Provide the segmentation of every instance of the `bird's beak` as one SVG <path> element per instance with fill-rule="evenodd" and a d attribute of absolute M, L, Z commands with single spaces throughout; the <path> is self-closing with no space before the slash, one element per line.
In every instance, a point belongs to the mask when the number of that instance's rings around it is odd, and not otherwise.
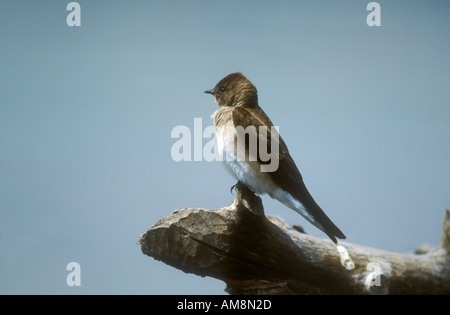
<path fill-rule="evenodd" d="M 207 90 L 203 92 L 209 94 L 215 95 L 214 94 L 213 90 Z"/>

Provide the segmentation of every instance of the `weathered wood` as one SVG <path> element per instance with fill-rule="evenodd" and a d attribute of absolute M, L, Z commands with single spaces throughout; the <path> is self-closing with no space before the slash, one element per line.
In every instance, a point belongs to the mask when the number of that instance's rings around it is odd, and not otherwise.
<path fill-rule="evenodd" d="M 447 209 L 440 247 L 422 254 L 400 254 L 343 242 L 336 246 L 329 240 L 305 234 L 290 226 L 280 219 L 265 216 L 261 200 L 243 185 L 236 188 L 236 198 L 232 205 L 216 210 L 189 208 L 175 211 L 168 217 L 160 220 L 140 237 L 139 242 L 143 253 L 183 271 L 203 276 L 208 276 L 223 280 L 227 285 L 226 291 L 232 294 L 450 294 L 450 262 L 449 258 L 450 216 Z"/>

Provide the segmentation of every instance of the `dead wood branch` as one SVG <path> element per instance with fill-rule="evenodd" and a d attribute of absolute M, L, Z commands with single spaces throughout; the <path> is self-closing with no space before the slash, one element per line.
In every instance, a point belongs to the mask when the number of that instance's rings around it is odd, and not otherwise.
<path fill-rule="evenodd" d="M 309 235 L 300 232 L 279 219 L 265 216 L 261 200 L 245 187 L 238 186 L 236 190 L 236 198 L 232 205 L 216 210 L 188 208 L 175 211 L 170 216 L 160 220 L 140 237 L 139 242 L 143 253 L 183 271 L 202 276 L 208 276 L 223 280 L 227 285 L 226 291 L 232 294 L 450 294 L 450 213 L 446 211 L 442 236 L 439 248 L 420 254 L 400 254 L 343 242 L 336 247 L 330 240 Z"/>

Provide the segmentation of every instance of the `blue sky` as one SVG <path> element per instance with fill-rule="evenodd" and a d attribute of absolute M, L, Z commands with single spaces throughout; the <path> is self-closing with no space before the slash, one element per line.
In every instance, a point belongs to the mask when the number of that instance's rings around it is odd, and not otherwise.
<path fill-rule="evenodd" d="M 450 124 L 450 58 L 450 7 L 447 1 L 381 1 L 381 27 L 369 27 L 366 23 L 368 1 L 78 1 L 81 7 L 81 27 L 69 27 L 66 23 L 68 1 L 0 1 L 0 147 L 0 293 L 123 294 L 221 294 L 226 286 L 221 281 L 189 275 L 143 255 L 136 243 L 141 233 L 175 209 L 190 207 L 218 208 L 230 204 L 234 197 L 228 190 L 235 183 L 218 162 L 176 162 L 171 159 L 172 129 L 181 124 L 193 129 L 194 118 L 202 118 L 204 128 L 211 123 L 209 116 L 218 108 L 211 96 L 203 93 L 230 72 L 242 71 L 258 87 L 260 105 L 278 127 L 314 198 L 353 243 L 406 253 L 425 243 L 438 246 L 445 208 L 450 207 Z M 280 216 L 291 224 L 300 224 L 311 234 L 326 237 L 296 213 L 266 196 L 263 201 L 267 214 Z M 66 265 L 73 261 L 81 264 L 81 287 L 68 287 Z"/>

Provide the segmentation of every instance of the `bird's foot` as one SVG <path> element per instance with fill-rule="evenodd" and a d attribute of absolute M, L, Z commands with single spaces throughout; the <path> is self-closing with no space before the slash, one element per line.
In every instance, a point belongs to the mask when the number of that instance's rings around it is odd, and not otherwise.
<path fill-rule="evenodd" d="M 235 190 L 241 188 L 246 187 L 242 182 L 238 181 L 235 185 L 231 186 L 230 191 L 232 194 L 234 189 Z"/>

